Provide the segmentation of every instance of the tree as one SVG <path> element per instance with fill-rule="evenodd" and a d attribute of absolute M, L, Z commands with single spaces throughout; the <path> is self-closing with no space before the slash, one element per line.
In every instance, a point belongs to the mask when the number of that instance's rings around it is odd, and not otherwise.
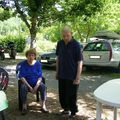
<path fill-rule="evenodd" d="M 94 16 L 95 18 L 95 15 L 101 12 L 103 7 L 104 7 L 104 0 L 64 0 L 66 1 L 62 2 L 61 3 L 62 8 L 64 8 L 64 13 L 66 17 L 65 18 L 63 22 L 64 22 L 71 25 L 75 32 L 74 31 L 75 35 L 77 32 L 77 36 L 79 36 L 79 40 L 80 38 L 82 42 L 85 38 L 87 42 L 88 37 L 93 33 L 95 29 L 93 29 L 93 26 L 96 22 Z"/>
<path fill-rule="evenodd" d="M 77 16 L 84 17 L 84 21 L 85 20 L 93 15 L 97 14 L 96 13 L 96 12 L 101 11 L 102 7 L 103 9 L 104 0 L 63 0 L 61 3 L 62 8 L 64 8 L 64 13 L 66 17 L 67 14 L 67 18 L 72 18 L 70 17 L 74 18 L 79 17 Z"/>
<path fill-rule="evenodd" d="M 75 16 L 79 14 L 81 16 L 86 15 L 84 16 L 89 16 L 97 11 L 101 6 L 101 2 L 98 1 L 100 0 L 40 0 L 21 0 L 23 1 L 18 0 L 14 0 L 16 9 L 20 16 L 27 26 L 30 32 L 31 38 L 31 48 L 33 47 L 33 43 L 34 43 L 39 26 L 46 26 L 50 25 L 55 22 L 58 21 L 62 21 L 64 22 L 67 16 L 68 17 Z"/>
<path fill-rule="evenodd" d="M 31 45 L 30 47 L 32 48 L 34 43 L 36 40 L 36 35 L 40 26 L 49 26 L 53 23 L 57 21 L 62 21 L 63 23 L 70 20 L 68 19 L 71 18 L 71 20 L 76 17 L 79 16 L 86 17 L 84 18 L 85 20 L 88 16 L 89 17 L 97 11 L 99 10 L 102 4 L 101 4 L 100 0 L 9 0 L 9 2 L 10 4 L 10 1 L 14 1 L 15 9 L 15 10 L 19 15 L 26 25 L 29 31 L 31 39 Z M 12 7 L 14 11 L 14 7 L 12 5 Z"/>
<path fill-rule="evenodd" d="M 12 15 L 12 14 L 11 10 L 7 9 L 0 8 L 0 20 L 3 21 L 9 19 Z"/>
<path fill-rule="evenodd" d="M 44 26 L 42 25 L 46 26 L 50 25 L 57 20 L 57 16 L 59 12 L 55 5 L 57 2 L 57 0 L 21 0 L 23 1 L 18 0 L 14 0 L 15 6 L 17 13 L 19 13 L 20 16 L 25 23 L 29 30 L 31 38 L 31 46 L 29 47 L 33 48 L 33 45 L 36 40 L 36 36 L 39 26 Z"/>

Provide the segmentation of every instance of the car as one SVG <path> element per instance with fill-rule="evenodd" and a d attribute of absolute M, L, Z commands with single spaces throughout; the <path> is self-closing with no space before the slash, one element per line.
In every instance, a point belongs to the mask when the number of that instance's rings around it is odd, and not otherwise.
<path fill-rule="evenodd" d="M 87 44 L 83 49 L 83 63 L 86 68 L 92 68 L 92 66 L 108 67 L 117 68 L 118 71 L 120 71 L 120 40 L 114 40 L 98 39 L 94 40 L 96 41 L 92 41 Z"/>
<path fill-rule="evenodd" d="M 38 60 L 42 63 L 42 67 L 43 66 L 55 67 L 56 65 L 56 57 L 57 57 L 55 53 L 56 53 L 56 50 L 54 49 L 50 52 L 44 53 L 40 55 L 39 54 Z"/>
<path fill-rule="evenodd" d="M 44 53 L 40 55 L 39 55 L 38 59 L 42 64 L 42 66 L 55 67 L 56 65 L 56 57 L 57 59 L 56 53 L 56 49 L 54 49 L 50 52 Z M 81 48 L 82 50 L 85 44 L 79 44 L 81 45 Z"/>

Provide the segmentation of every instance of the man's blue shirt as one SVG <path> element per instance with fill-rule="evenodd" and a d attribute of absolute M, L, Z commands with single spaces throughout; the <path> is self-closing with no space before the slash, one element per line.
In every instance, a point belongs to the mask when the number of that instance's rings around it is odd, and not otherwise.
<path fill-rule="evenodd" d="M 25 61 L 21 62 L 20 68 L 19 71 L 19 78 L 20 78 L 24 77 L 31 86 L 35 86 L 38 80 L 38 78 L 42 77 L 42 73 L 41 64 L 40 62 L 36 61 L 34 65 L 29 65 L 26 59 Z"/>
<path fill-rule="evenodd" d="M 81 52 L 81 48 L 79 42 L 77 42 L 77 41 L 73 39 L 74 40 L 72 40 L 66 45 L 64 41 L 62 40 L 59 41 L 57 45 L 56 54 L 57 55 L 59 59 L 58 68 L 58 78 L 61 79 L 75 80 L 76 78 L 77 72 L 78 62 L 83 60 L 83 57 Z"/>

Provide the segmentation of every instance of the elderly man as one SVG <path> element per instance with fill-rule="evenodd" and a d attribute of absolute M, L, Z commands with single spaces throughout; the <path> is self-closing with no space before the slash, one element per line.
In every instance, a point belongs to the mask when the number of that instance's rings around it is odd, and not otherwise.
<path fill-rule="evenodd" d="M 76 113 L 77 111 L 78 113 L 77 102 L 77 93 L 78 87 L 80 83 L 80 78 L 82 70 L 83 59 L 79 42 L 78 42 L 72 37 L 72 33 L 69 27 L 64 27 L 62 31 L 62 40 L 58 41 L 56 52 L 57 57 L 56 72 L 56 79 L 58 79 L 59 87 L 59 98 L 61 106 L 63 109 L 62 115 L 63 114 L 67 114 L 71 113 L 70 116 L 71 118 L 75 117 Z"/>

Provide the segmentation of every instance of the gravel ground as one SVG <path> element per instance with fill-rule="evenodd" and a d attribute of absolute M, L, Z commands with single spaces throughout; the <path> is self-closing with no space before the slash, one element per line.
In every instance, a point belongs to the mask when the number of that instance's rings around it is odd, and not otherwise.
<path fill-rule="evenodd" d="M 5 61 L 0 61 L 0 66 L 5 68 L 8 72 L 10 76 L 10 79 L 8 88 L 6 92 L 9 102 L 9 107 L 6 111 L 5 113 L 6 117 L 6 120 L 27 120 L 25 119 L 32 120 L 65 120 L 69 118 L 65 117 L 62 117 L 57 114 L 61 109 L 59 104 L 58 97 L 58 90 L 57 80 L 55 80 L 55 69 L 53 68 L 43 68 L 43 73 L 46 79 L 47 91 L 47 104 L 49 111 L 50 109 L 50 114 L 47 114 L 47 115 L 40 112 L 40 104 L 35 102 L 36 101 L 35 96 L 35 95 L 30 94 L 28 95 L 29 113 L 25 116 L 21 116 L 19 109 L 18 111 L 17 88 L 17 81 L 15 75 L 15 70 L 16 64 L 24 58 L 19 56 L 18 58 L 17 56 L 17 60 L 11 60 L 7 58 Z M 84 70 L 81 77 L 81 81 L 78 93 L 78 104 L 79 110 L 78 115 L 76 118 L 76 120 L 95 120 L 96 108 L 96 102 L 94 99 L 93 95 L 93 91 L 99 86 L 105 82 L 117 77 L 113 76 L 112 75 L 114 71 L 115 70 L 107 69 L 94 69 L 96 70 L 88 71 Z M 103 106 L 104 110 L 103 109 L 102 119 L 105 120 L 112 120 L 113 118 L 113 108 L 111 108 L 107 106 Z M 120 113 L 118 110 L 118 120 L 120 119 Z"/>

